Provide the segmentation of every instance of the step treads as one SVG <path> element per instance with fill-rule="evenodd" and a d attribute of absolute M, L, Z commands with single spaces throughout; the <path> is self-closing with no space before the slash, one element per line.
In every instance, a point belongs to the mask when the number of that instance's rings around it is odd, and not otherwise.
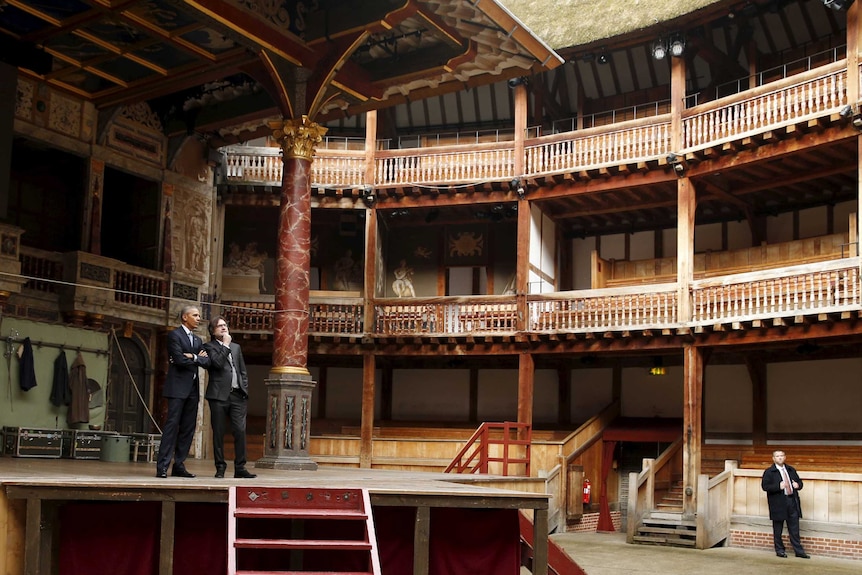
<path fill-rule="evenodd" d="M 234 548 L 251 549 L 306 549 L 329 550 L 349 550 L 370 551 L 372 547 L 371 543 L 365 541 L 353 540 L 322 540 L 300 539 L 259 539 L 237 538 L 234 542 Z"/>
<path fill-rule="evenodd" d="M 317 509 L 301 508 L 261 508 L 239 507 L 234 511 L 234 516 L 238 518 L 267 518 L 314 519 L 327 519 L 364 520 L 368 518 L 367 514 L 361 511 L 342 510 L 322 508 Z"/>

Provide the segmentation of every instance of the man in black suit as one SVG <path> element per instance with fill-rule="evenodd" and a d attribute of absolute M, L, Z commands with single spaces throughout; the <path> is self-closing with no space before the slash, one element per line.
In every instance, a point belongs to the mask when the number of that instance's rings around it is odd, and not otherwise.
<path fill-rule="evenodd" d="M 181 311 L 181 326 L 167 334 L 167 344 L 169 363 L 167 375 L 163 390 L 163 397 L 167 399 L 168 407 L 167 417 L 163 430 L 157 462 L 156 477 L 166 478 L 169 465 L 173 459 L 172 476 L 192 478 L 196 476 L 185 468 L 184 462 L 188 455 L 195 430 L 199 399 L 199 386 L 198 371 L 199 367 L 208 368 L 210 361 L 202 347 L 202 340 L 193 333 L 200 323 L 202 317 L 197 306 L 187 305 Z"/>
<path fill-rule="evenodd" d="M 795 469 L 785 463 L 786 456 L 784 452 L 776 449 L 773 453 L 773 465 L 766 469 L 762 478 L 762 489 L 766 492 L 770 518 L 773 522 L 774 547 L 776 555 L 783 558 L 787 556 L 782 537 L 783 526 L 786 521 L 790 541 L 796 556 L 808 560 L 809 556 L 801 545 L 799 527 L 799 521 L 802 516 L 800 501 L 798 491 L 802 489 L 803 483 Z"/>
<path fill-rule="evenodd" d="M 213 450 L 216 470 L 215 478 L 223 478 L 227 466 L 224 454 L 224 436 L 226 432 L 226 419 L 230 420 L 231 431 L 234 439 L 234 478 L 253 478 L 257 476 L 246 470 L 246 430 L 248 387 L 248 376 L 240 346 L 232 341 L 226 320 L 221 316 L 216 316 L 209 323 L 211 341 L 203 345 L 210 360 L 209 379 L 205 395 L 210 407 L 213 438 Z"/>

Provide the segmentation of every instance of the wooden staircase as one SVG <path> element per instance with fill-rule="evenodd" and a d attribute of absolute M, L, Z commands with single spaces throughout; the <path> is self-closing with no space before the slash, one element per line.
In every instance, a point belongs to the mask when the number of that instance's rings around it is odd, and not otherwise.
<path fill-rule="evenodd" d="M 333 489 L 236 486 L 230 489 L 228 527 L 228 575 L 381 575 L 380 563 L 368 491 L 361 489 Z"/>
<path fill-rule="evenodd" d="M 674 484 L 657 504 L 653 511 L 644 517 L 633 538 L 634 543 L 690 548 L 694 548 L 696 543 L 696 521 L 692 519 L 683 519 L 683 486 L 681 481 Z"/>

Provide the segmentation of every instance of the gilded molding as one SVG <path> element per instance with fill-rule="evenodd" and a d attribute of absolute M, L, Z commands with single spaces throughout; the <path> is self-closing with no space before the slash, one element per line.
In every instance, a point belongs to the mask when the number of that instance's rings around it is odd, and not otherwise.
<path fill-rule="evenodd" d="M 294 158 L 312 161 L 315 151 L 315 146 L 321 142 L 328 129 L 310 120 L 308 116 L 304 115 L 299 119 L 283 120 L 270 122 L 269 126 L 273 131 L 273 136 L 283 150 L 285 158 Z"/>

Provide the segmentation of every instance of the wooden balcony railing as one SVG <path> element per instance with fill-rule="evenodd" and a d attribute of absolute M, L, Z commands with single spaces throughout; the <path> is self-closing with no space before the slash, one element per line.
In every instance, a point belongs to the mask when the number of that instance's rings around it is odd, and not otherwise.
<path fill-rule="evenodd" d="M 512 333 L 519 330 L 517 308 L 513 297 L 503 296 L 486 296 L 484 297 L 467 297 L 435 298 L 431 300 L 413 299 L 405 299 L 375 300 L 375 333 L 382 335 L 416 334 L 435 335 L 480 334 L 495 333 Z"/>
<path fill-rule="evenodd" d="M 509 140 L 396 150 L 376 151 L 374 159 L 374 182 L 365 182 L 365 154 L 363 150 L 319 149 L 312 167 L 312 185 L 319 186 L 359 187 L 365 185 L 384 186 L 421 184 L 426 185 L 496 181 L 506 182 L 515 176 L 531 177 L 599 168 L 665 158 L 671 153 L 688 153 L 747 138 L 834 113 L 847 103 L 847 63 L 845 59 L 774 81 L 740 93 L 682 110 L 683 135 L 680 142 L 670 141 L 670 114 L 661 114 L 635 120 L 617 121 L 601 126 L 527 139 L 524 150 L 524 174 L 514 174 L 515 142 Z M 282 169 L 279 149 L 272 148 L 235 147 L 227 149 L 227 181 L 280 185 Z"/>
<path fill-rule="evenodd" d="M 164 274 L 141 269 L 135 269 L 130 266 L 125 266 L 114 270 L 114 301 L 157 310 L 164 310 L 168 309 L 169 282 Z"/>
<path fill-rule="evenodd" d="M 671 127 L 670 114 L 656 117 L 619 123 L 610 127 L 606 126 L 536 138 L 528 141 L 525 150 L 525 171 L 528 176 L 570 172 L 639 162 L 666 156 L 672 151 L 670 133 Z"/>
<path fill-rule="evenodd" d="M 62 255 L 58 253 L 22 246 L 20 247 L 21 269 L 21 275 L 30 278 L 23 287 L 29 289 L 50 294 L 57 294 L 58 282 L 63 281 L 63 268 Z"/>
<path fill-rule="evenodd" d="M 346 334 L 364 334 L 363 312 L 365 302 L 360 298 L 327 298 L 311 297 L 309 304 L 309 333 Z M 267 333 L 273 330 L 273 318 L 275 307 L 273 301 L 235 301 L 223 300 L 221 310 L 232 330 L 256 333 Z"/>
<path fill-rule="evenodd" d="M 846 61 L 841 61 L 751 90 L 696 107 L 683 114 L 683 134 L 682 153 L 714 146 L 748 137 L 837 111 L 846 103 L 846 84 L 847 80 Z"/>
<path fill-rule="evenodd" d="M 705 325 L 802 315 L 830 313 L 859 309 L 860 299 L 859 258 L 846 258 L 839 260 L 794 266 L 773 270 L 737 274 L 694 281 L 692 285 L 692 325 Z"/>
<path fill-rule="evenodd" d="M 529 318 L 528 330 L 539 332 L 580 332 L 675 327 L 680 325 L 678 314 L 678 292 L 676 283 L 594 290 L 588 290 L 531 295 L 528 300 Z"/>
<path fill-rule="evenodd" d="M 507 181 L 514 177 L 514 149 L 511 142 L 501 142 L 488 144 L 475 144 L 467 146 L 436 147 L 432 149 L 425 148 L 406 150 L 384 151 L 377 154 L 375 161 L 375 185 L 397 185 L 496 181 Z"/>

